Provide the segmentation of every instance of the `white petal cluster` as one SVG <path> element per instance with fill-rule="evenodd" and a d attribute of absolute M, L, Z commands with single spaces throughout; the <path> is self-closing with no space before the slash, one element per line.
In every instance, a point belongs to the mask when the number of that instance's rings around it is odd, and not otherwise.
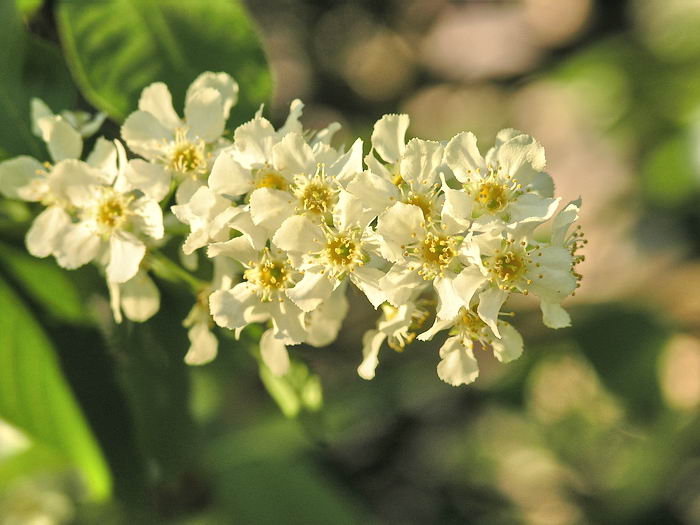
<path fill-rule="evenodd" d="M 183 256 L 193 258 L 199 250 L 213 260 L 215 272 L 212 282 L 198 289 L 196 303 L 185 321 L 191 345 L 186 362 L 199 365 L 214 358 L 218 348 L 212 324 L 232 330 L 236 337 L 252 322 L 266 326 L 260 342 L 261 358 L 275 375 L 286 374 L 290 364 L 288 348 L 303 343 L 323 347 L 335 340 L 348 310 L 347 287 L 358 289 L 381 315 L 375 327 L 364 334 L 360 377 L 374 378 L 382 345 L 401 351 L 416 340 L 427 341 L 446 330 L 437 371 L 440 378 L 451 385 L 471 383 L 478 375 L 476 349 L 490 349 L 501 362 L 513 360 L 521 354 L 524 342 L 502 308 L 511 294 L 533 295 L 540 303 L 544 325 L 558 329 L 571 323 L 560 303 L 575 291 L 582 276 L 576 271 L 584 238 L 573 224 L 578 218 L 580 199 L 563 206 L 545 169 L 544 149 L 534 138 L 510 128 L 497 133 L 494 146 L 482 154 L 472 133 L 462 132 L 445 143 L 405 137 L 410 123 L 408 115 L 386 115 L 374 124 L 369 155 L 364 156 L 360 138 L 347 148 L 331 145 L 337 123 L 315 132 L 301 127 L 302 102 L 293 101 L 285 124 L 277 129 L 260 112 L 227 136 L 224 127 L 238 94 L 238 84 L 225 73 L 202 73 L 187 90 L 183 117 L 174 110 L 169 90 L 162 82 L 148 86 L 122 128 L 122 140 L 139 158 L 128 159 L 122 143 L 98 139 L 94 151 L 81 162 L 82 135 L 96 126 L 89 119 L 53 115 L 45 106 L 35 103 L 35 131 L 46 141 L 52 164 L 21 157 L 0 164 L 0 190 L 9 197 L 40 202 L 46 207 L 27 234 L 27 248 L 37 256 L 53 255 L 61 266 L 75 268 L 95 259 L 104 269 L 111 293 L 115 317 L 144 321 L 158 310 L 158 293 L 143 258 L 164 236 L 162 206 L 189 230 L 182 244 Z"/>

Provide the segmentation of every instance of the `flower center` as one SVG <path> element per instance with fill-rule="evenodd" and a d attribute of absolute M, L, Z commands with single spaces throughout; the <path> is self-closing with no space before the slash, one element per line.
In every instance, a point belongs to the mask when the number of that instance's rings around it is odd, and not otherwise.
<path fill-rule="evenodd" d="M 176 146 L 172 154 L 170 162 L 170 169 L 179 173 L 186 174 L 197 174 L 206 172 L 206 163 L 203 148 L 203 144 L 195 144 L 191 142 L 182 142 Z"/>
<path fill-rule="evenodd" d="M 333 266 L 346 268 L 358 261 L 358 247 L 356 241 L 346 234 L 339 234 L 328 238 L 326 246 L 326 255 L 328 260 Z"/>
<path fill-rule="evenodd" d="M 244 272 L 243 277 L 255 287 L 257 293 L 262 301 L 271 301 L 273 296 L 277 292 L 287 287 L 288 282 L 290 278 L 287 264 L 283 261 L 271 259 L 269 252 L 266 251 L 260 261 Z"/>
<path fill-rule="evenodd" d="M 417 194 L 411 192 L 404 202 L 406 204 L 414 205 L 421 209 L 423 216 L 426 221 L 431 219 L 432 213 L 432 209 L 431 204 L 429 200 L 425 195 Z"/>
<path fill-rule="evenodd" d="M 490 274 L 490 280 L 500 288 L 504 290 L 509 290 L 517 285 L 530 284 L 533 282 L 529 279 L 523 280 L 532 262 L 525 248 L 521 249 L 514 241 L 510 240 L 506 244 L 503 250 L 499 250 L 491 257 L 484 262 L 484 265 L 488 270 Z M 527 294 L 526 288 L 522 293 Z"/>
<path fill-rule="evenodd" d="M 424 279 L 429 280 L 442 273 L 446 269 L 453 259 L 456 253 L 454 245 L 454 239 L 444 235 L 436 235 L 432 233 L 428 233 L 421 243 L 420 251 L 423 261 L 423 269 L 418 272 Z"/>
<path fill-rule="evenodd" d="M 490 344 L 493 340 L 493 334 L 484 321 L 479 317 L 477 313 L 465 307 L 461 308 L 455 325 L 452 331 L 453 335 L 460 335 L 464 340 L 477 341 L 484 345 Z"/>
<path fill-rule="evenodd" d="M 255 182 L 255 188 L 268 188 L 285 191 L 288 187 L 288 184 L 285 178 L 278 172 L 272 168 L 268 167 L 258 169 L 254 172 Z"/>
<path fill-rule="evenodd" d="M 128 203 L 124 197 L 116 193 L 112 193 L 106 195 L 98 204 L 96 211 L 95 219 L 100 229 L 108 233 L 115 229 L 119 228 L 123 225 L 127 218 L 128 212 Z"/>
<path fill-rule="evenodd" d="M 326 184 L 319 183 L 309 183 L 304 189 L 301 198 L 301 204 L 305 210 L 313 213 L 320 214 L 326 213 L 332 205 L 333 196 L 331 191 Z"/>
<path fill-rule="evenodd" d="M 485 182 L 480 185 L 477 197 L 478 202 L 491 212 L 500 211 L 508 204 L 508 193 L 506 188 L 504 185 L 492 182 Z"/>

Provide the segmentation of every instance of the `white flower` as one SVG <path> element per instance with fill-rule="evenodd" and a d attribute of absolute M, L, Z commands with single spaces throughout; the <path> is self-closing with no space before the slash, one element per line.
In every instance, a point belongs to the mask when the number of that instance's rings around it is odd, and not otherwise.
<path fill-rule="evenodd" d="M 106 261 L 107 280 L 112 283 L 125 283 L 135 276 L 146 251 L 145 239 L 159 240 L 164 236 L 162 211 L 157 202 L 145 196 L 138 197 L 130 192 L 119 191 L 122 169 L 111 170 L 112 184 L 104 182 L 108 174 L 79 161 L 72 161 L 64 190 L 74 211 L 75 221 L 65 226 L 57 236 L 54 254 L 59 265 L 68 269 L 75 269 L 99 257 Z"/>
<path fill-rule="evenodd" d="M 85 162 L 72 158 L 64 158 L 53 165 L 49 163 L 41 164 L 37 160 L 27 156 L 20 156 L 0 163 L 0 191 L 8 197 L 33 202 L 39 202 L 47 207 L 35 219 L 26 236 L 27 250 L 36 257 L 45 257 L 55 254 L 62 237 L 63 230 L 71 224 L 71 215 L 75 211 L 73 203 L 67 194 L 68 188 L 86 185 L 114 183 L 118 186 L 122 183 L 119 166 L 126 162 L 126 153 L 119 142 L 113 143 L 100 137 Z M 60 133 L 66 129 L 58 125 L 54 131 Z"/>
<path fill-rule="evenodd" d="M 180 221 L 190 226 L 191 232 L 183 244 L 183 250 L 186 255 L 193 253 L 196 249 L 203 247 L 210 243 L 228 240 L 229 228 L 229 223 L 237 214 L 242 213 L 242 208 L 237 207 L 228 199 L 218 195 L 206 186 L 201 186 L 191 197 L 187 203 L 172 206 L 171 210 Z"/>
<path fill-rule="evenodd" d="M 557 305 L 575 290 L 577 281 L 572 269 L 573 261 L 572 254 L 565 247 L 536 242 L 517 229 L 514 233 L 479 234 L 473 237 L 473 249 L 467 257 L 482 271 L 485 288 L 479 295 L 478 313 L 482 320 L 488 324 L 498 337 L 497 317 L 501 307 L 510 293 L 533 294 L 548 305 Z"/>
<path fill-rule="evenodd" d="M 406 346 L 416 338 L 416 333 L 428 318 L 428 312 L 425 308 L 425 301 L 416 300 L 404 304 L 397 308 L 389 304 L 382 305 L 382 315 L 378 321 L 375 329 L 368 330 L 364 335 L 362 340 L 363 348 L 363 360 L 357 369 L 358 375 L 364 379 L 370 380 L 374 378 L 376 368 L 379 362 L 379 352 L 383 343 L 387 340 L 388 346 L 398 352 L 402 352 Z"/>
<path fill-rule="evenodd" d="M 88 137 L 97 132 L 104 122 L 106 118 L 106 114 L 101 111 L 92 116 L 88 113 L 83 111 L 68 111 L 64 110 L 58 115 L 83 137 Z M 57 116 L 52 111 L 41 99 L 35 98 L 31 98 L 31 107 L 32 130 L 35 135 L 43 137 L 44 132 L 42 128 L 45 127 L 38 124 L 44 118 L 52 119 Z"/>
<path fill-rule="evenodd" d="M 344 191 L 334 211 L 332 226 L 325 223 L 317 224 L 304 215 L 295 215 L 285 220 L 273 238 L 273 244 L 288 252 L 303 275 L 302 279 L 287 291 L 287 295 L 304 311 L 309 312 L 318 307 L 347 277 L 364 293 L 375 308 L 386 300 L 385 293 L 380 289 L 379 280 L 385 275 L 379 268 L 372 266 L 372 256 L 377 252 L 373 233 L 365 228 L 368 221 L 362 209 L 362 204 L 354 197 Z"/>
<path fill-rule="evenodd" d="M 348 191 L 362 200 L 366 208 L 378 215 L 396 202 L 402 202 L 418 206 L 423 212 L 426 222 L 439 217 L 443 196 L 439 194 L 439 169 L 443 163 L 444 150 L 441 143 L 414 138 L 405 144 L 405 134 L 409 124 L 408 115 L 386 115 L 375 123 L 372 138 L 372 151 L 364 158 L 370 170 L 357 176 L 347 186 Z M 373 154 L 378 153 L 387 164 L 381 164 Z"/>
<path fill-rule="evenodd" d="M 435 324 L 429 330 L 418 336 L 418 340 L 431 340 L 438 331 L 450 328 L 450 335 L 440 349 L 441 360 L 437 368 L 438 376 L 444 381 L 454 386 L 472 383 L 477 377 L 479 372 L 478 365 L 473 352 L 475 343 L 479 343 L 482 348 L 491 347 L 497 359 L 504 363 L 517 359 L 521 355 L 523 348 L 523 340 L 519 333 L 508 323 L 498 319 L 499 334 L 498 338 L 492 330 L 472 309 L 462 307 L 456 317 L 450 320 L 444 320 L 436 319 Z"/>
<path fill-rule="evenodd" d="M 245 326 L 251 323 L 272 321 L 272 330 L 265 340 L 271 350 L 272 355 L 279 356 L 282 347 L 301 343 L 307 336 L 303 312 L 287 297 L 286 291 L 294 285 L 298 276 L 285 254 L 276 250 L 265 247 L 257 249 L 246 237 L 238 237 L 243 241 L 236 243 L 228 242 L 218 246 L 218 251 L 209 254 L 217 256 L 226 255 L 240 262 L 245 269 L 243 273 L 243 281 L 226 290 L 218 290 L 212 293 L 209 300 L 210 309 L 213 319 L 219 326 L 233 330 L 237 337 Z"/>
<path fill-rule="evenodd" d="M 462 306 L 467 306 L 473 294 L 483 282 L 483 276 L 478 267 L 471 263 L 467 255 L 470 248 L 470 237 L 465 238 L 461 230 L 454 230 L 446 225 L 426 221 L 422 210 L 416 205 L 396 203 L 379 217 L 377 225 L 377 233 L 383 241 L 382 249 L 384 257 L 394 264 L 380 283 L 390 302 L 397 307 L 407 302 L 418 289 L 431 282 L 438 296 L 438 318 L 452 318 Z"/>
<path fill-rule="evenodd" d="M 233 146 L 222 153 L 215 162 L 208 185 L 217 192 L 230 198 L 247 197 L 254 222 L 274 231 L 288 217 L 296 213 L 309 215 L 317 220 L 322 220 L 330 215 L 336 203 L 343 182 L 362 170 L 361 161 L 362 142 L 358 139 L 348 152 L 341 153 L 323 144 L 310 145 L 300 133 L 290 132 L 273 145 L 276 134 L 270 125 L 263 127 L 264 118 L 258 122 L 248 123 L 235 130 Z M 256 148 L 251 147 L 251 139 L 248 135 L 254 128 L 254 123 L 259 131 L 265 130 L 270 141 L 261 140 Z"/>
<path fill-rule="evenodd" d="M 550 243 L 554 246 L 564 247 L 571 254 L 571 273 L 576 280 L 576 287 L 580 287 L 581 274 L 576 271 L 576 266 L 586 259 L 577 252 L 587 243 L 580 225 L 570 233 L 568 233 L 570 227 L 578 218 L 581 202 L 580 198 L 566 205 L 554 218 Z M 557 329 L 570 326 L 571 320 L 569 315 L 558 302 L 543 298 L 540 303 L 543 316 L 543 321 L 546 326 Z"/>
<path fill-rule="evenodd" d="M 123 321 L 122 312 L 129 320 L 137 322 L 145 322 L 158 312 L 160 305 L 160 294 L 156 285 L 144 270 L 139 270 L 134 277 L 123 283 L 107 282 L 110 296 L 110 302 L 116 324 Z"/>
<path fill-rule="evenodd" d="M 209 309 L 209 296 L 212 290 L 225 290 L 231 287 L 238 273 L 235 262 L 229 258 L 218 257 L 213 260 L 214 274 L 211 285 L 198 294 L 196 302 L 183 322 L 183 326 L 187 328 L 190 345 L 184 359 L 185 363 L 191 365 L 201 365 L 211 362 L 216 356 L 218 352 L 218 339 L 212 331 L 213 322 Z"/>
<path fill-rule="evenodd" d="M 155 200 L 161 200 L 167 192 L 171 178 L 175 176 L 179 185 L 176 197 L 177 202 L 184 202 L 203 184 L 218 150 L 227 144 L 221 139 L 230 110 L 237 100 L 239 86 L 228 74 L 205 72 L 198 77 L 187 89 L 183 119 L 173 110 L 172 97 L 166 85 L 161 82 L 154 83 L 143 90 L 139 102 L 139 110 L 129 116 L 122 127 L 121 133 L 129 148 L 154 164 L 132 161 L 130 180 L 133 188 L 138 189 Z"/>
<path fill-rule="evenodd" d="M 305 322 L 308 334 L 304 342 L 316 347 L 321 347 L 329 345 L 336 339 L 349 308 L 349 304 L 346 295 L 346 281 L 333 291 L 329 297 L 317 308 L 306 314 Z"/>
<path fill-rule="evenodd" d="M 486 230 L 492 221 L 502 221 L 508 224 L 533 223 L 532 228 L 550 218 L 556 210 L 559 200 L 552 198 L 553 184 L 548 174 L 544 173 L 545 159 L 543 147 L 531 137 L 513 129 L 505 129 L 497 134 L 495 146 L 489 150 L 485 158 L 480 154 L 474 134 L 470 132 L 462 132 L 451 139 L 445 149 L 445 161 L 461 184 L 461 189 L 444 188 L 446 199 L 450 204 L 451 214 L 462 219 L 476 219 L 476 223 Z"/>

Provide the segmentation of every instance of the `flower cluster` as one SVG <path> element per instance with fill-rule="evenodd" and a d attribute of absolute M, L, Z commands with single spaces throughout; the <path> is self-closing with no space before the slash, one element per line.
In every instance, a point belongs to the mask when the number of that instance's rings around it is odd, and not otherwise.
<path fill-rule="evenodd" d="M 174 109 L 168 87 L 158 82 L 143 90 L 138 108 L 122 125 L 121 137 L 133 154 L 130 159 L 122 142 L 98 138 L 91 153 L 81 160 L 82 137 L 96 131 L 102 120 L 65 113 L 57 116 L 37 100 L 33 107 L 35 131 L 46 143 L 52 163 L 21 156 L 0 164 L 0 191 L 9 197 L 38 202 L 45 206 L 26 235 L 28 251 L 41 258 L 52 254 L 60 266 L 71 269 L 94 260 L 105 273 L 116 319 L 146 320 L 158 310 L 158 291 L 148 274 L 165 264 L 157 249 L 171 233 L 170 213 L 190 229 L 182 245 L 184 263 L 191 264 L 198 250 L 213 260 L 214 278 L 195 288 L 197 300 L 185 322 L 192 345 L 186 359 L 192 365 L 213 360 L 217 350 L 212 321 L 237 335 L 252 322 L 266 325 L 260 343 L 261 358 L 274 374 L 283 375 L 289 367 L 288 347 L 303 343 L 322 347 L 335 340 L 348 309 L 347 286 L 355 286 L 381 314 L 376 326 L 364 334 L 360 377 L 372 379 L 383 343 L 399 352 L 416 339 L 425 341 L 446 330 L 449 335 L 440 350 L 439 377 L 453 386 L 471 382 L 479 375 L 474 348 L 490 348 L 501 362 L 518 358 L 524 343 L 516 329 L 504 319 L 503 305 L 511 294 L 534 295 L 539 301 L 545 325 L 558 329 L 571 323 L 560 302 L 575 291 L 581 276 L 576 270 L 584 240 L 580 228 L 571 227 L 578 217 L 580 199 L 561 207 L 545 168 L 544 148 L 530 136 L 510 128 L 497 133 L 494 146 L 482 156 L 473 133 L 463 132 L 444 143 L 414 138 L 406 142 L 408 115 L 384 115 L 373 127 L 370 152 L 365 156 L 360 138 L 347 149 L 330 144 L 339 124 L 311 132 L 300 124 L 303 103 L 294 100 L 285 123 L 277 130 L 260 112 L 227 136 L 224 126 L 239 91 L 234 79 L 223 73 L 204 73 L 193 82 L 186 95 L 183 119 Z"/>

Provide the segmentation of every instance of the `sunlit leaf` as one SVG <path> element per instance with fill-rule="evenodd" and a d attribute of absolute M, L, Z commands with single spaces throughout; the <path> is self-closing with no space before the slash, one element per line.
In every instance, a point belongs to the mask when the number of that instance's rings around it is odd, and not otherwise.
<path fill-rule="evenodd" d="M 142 88 L 155 81 L 164 81 L 173 93 L 176 107 L 181 108 L 187 86 L 203 71 L 225 71 L 232 75 L 241 86 L 240 99 L 232 114 L 247 117 L 261 102 L 265 102 L 270 92 L 270 76 L 258 37 L 247 14 L 239 2 L 231 0 L 187 1 L 164 0 L 96 2 L 92 0 L 61 0 L 57 8 L 57 19 L 60 33 L 73 75 L 86 98 L 94 105 L 117 119 L 122 119 L 135 108 Z"/>
<path fill-rule="evenodd" d="M 55 451 L 65 457 L 79 469 L 83 476 L 90 495 L 97 500 L 107 498 L 111 491 L 111 479 L 107 465 L 61 371 L 53 346 L 25 306 L 5 281 L 0 280 L 0 369 L 0 417 L 22 430 L 31 440 Z"/>
<path fill-rule="evenodd" d="M 322 389 L 320 379 L 316 374 L 311 373 L 306 365 L 299 361 L 292 361 L 289 371 L 283 376 L 276 376 L 262 363 L 260 367 L 260 377 L 271 396 L 279 406 L 286 417 L 296 417 L 303 410 L 315 412 L 321 408 L 323 400 Z"/>
<path fill-rule="evenodd" d="M 0 243 L 0 266 L 4 266 L 7 270 L 29 296 L 36 301 L 49 312 L 60 319 L 71 322 L 83 321 L 86 317 L 84 306 L 76 288 L 65 270 L 60 269 L 52 260 L 35 258 L 24 252 L 15 249 L 5 244 Z"/>

